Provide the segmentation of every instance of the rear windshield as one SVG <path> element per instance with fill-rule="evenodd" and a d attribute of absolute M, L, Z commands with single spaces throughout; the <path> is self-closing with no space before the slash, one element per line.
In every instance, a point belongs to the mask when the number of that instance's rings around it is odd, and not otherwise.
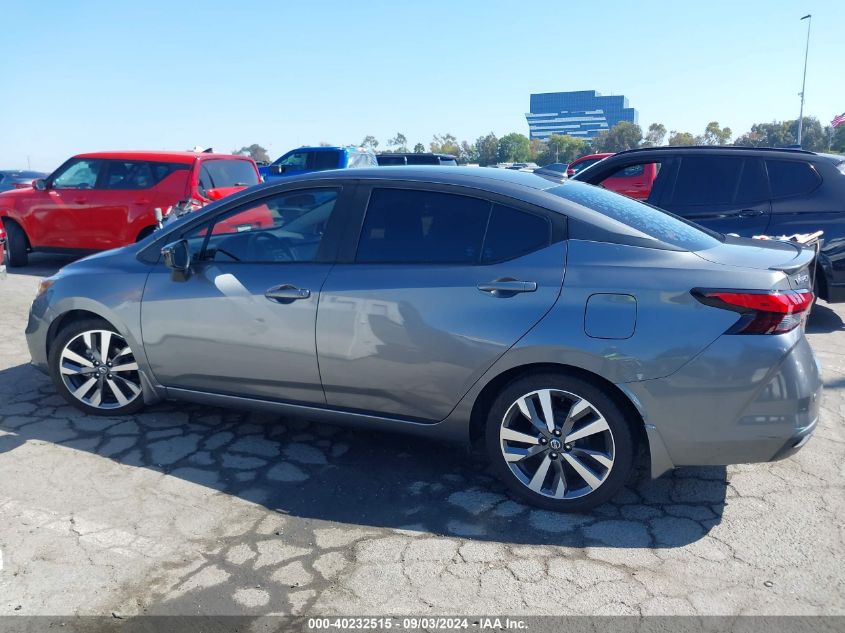
<path fill-rule="evenodd" d="M 201 180 L 206 189 L 254 185 L 258 183 L 258 175 L 252 163 L 244 160 L 219 159 L 202 161 Z"/>
<path fill-rule="evenodd" d="M 566 184 L 551 188 L 546 191 L 562 198 L 586 207 L 628 226 L 658 241 L 689 251 L 696 251 L 714 247 L 721 243 L 720 235 L 669 213 L 639 202 L 627 197 L 599 187 L 572 181 Z"/>

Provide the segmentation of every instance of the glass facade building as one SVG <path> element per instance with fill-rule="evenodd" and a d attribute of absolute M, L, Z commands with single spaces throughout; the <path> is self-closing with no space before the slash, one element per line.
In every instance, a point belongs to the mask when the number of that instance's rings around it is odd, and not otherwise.
<path fill-rule="evenodd" d="M 594 91 L 565 92 L 530 94 L 530 112 L 526 113 L 531 139 L 546 140 L 552 134 L 568 135 L 589 140 L 597 135 L 600 131 L 605 130 L 621 121 L 638 122 L 638 112 L 629 106 L 628 99 L 622 95 L 604 96 Z"/>

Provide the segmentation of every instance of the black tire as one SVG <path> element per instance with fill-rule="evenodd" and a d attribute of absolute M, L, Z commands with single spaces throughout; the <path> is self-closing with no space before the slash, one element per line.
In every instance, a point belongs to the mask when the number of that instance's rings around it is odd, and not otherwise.
<path fill-rule="evenodd" d="M 492 470 L 507 487 L 515 498 L 545 509 L 564 512 L 584 512 L 608 501 L 629 481 L 633 468 L 636 445 L 630 424 L 614 400 L 601 388 L 582 379 L 562 374 L 545 373 L 527 375 L 508 384 L 494 401 L 488 414 L 485 432 L 486 453 Z M 577 439 L 568 445 L 563 442 L 564 437 L 538 430 L 518 410 L 517 400 L 541 390 L 554 391 L 554 418 L 556 422 L 568 415 L 563 408 L 578 397 L 591 406 L 577 416 L 569 434 L 574 435 L 594 421 L 605 419 L 607 430 Z M 509 452 L 525 450 L 537 452 L 523 460 L 516 461 L 514 467 L 520 474 L 516 474 L 504 456 L 504 443 L 509 440 L 501 438 L 502 427 L 507 423 L 509 428 L 518 432 L 521 428 L 526 437 L 533 433 L 537 438 L 536 447 L 529 444 L 508 444 Z M 551 488 L 559 477 L 554 469 L 559 469 L 567 485 L 566 495 L 577 495 L 579 490 L 589 490 L 571 498 L 555 498 Z M 527 479 L 536 463 L 535 476 L 545 460 L 550 464 L 539 481 L 540 492 L 530 489 Z M 595 479 L 603 478 L 594 489 L 570 464 L 571 459 L 580 469 L 588 462 L 590 475 L 600 474 Z M 584 453 L 585 449 L 600 453 L 599 458 L 612 462 L 608 468 Z M 560 444 L 556 454 L 552 448 L 555 438 Z M 567 488 L 579 482 L 583 484 L 578 488 Z M 594 451 L 597 442 L 603 450 Z M 605 449 L 611 457 L 609 461 L 604 454 Z M 546 442 L 539 446 L 541 436 Z"/>
<path fill-rule="evenodd" d="M 10 268 L 27 266 L 28 261 L 28 255 L 27 238 L 22 228 L 16 222 L 8 221 L 4 223 L 7 236 L 7 264 Z"/>
<path fill-rule="evenodd" d="M 116 394 L 105 381 L 107 377 L 101 377 L 96 385 L 92 385 L 91 389 L 101 389 L 103 393 L 101 406 L 93 406 L 73 394 L 61 373 L 63 360 L 62 355 L 69 343 L 73 342 L 72 346 L 78 344 L 77 339 L 87 332 L 110 332 L 112 344 L 108 346 L 115 355 L 126 342 L 113 326 L 105 320 L 89 319 L 72 323 L 60 331 L 51 346 L 48 362 L 50 376 L 57 390 L 68 403 L 87 414 L 105 416 L 116 416 L 133 414 L 144 407 L 143 393 L 140 392 L 140 377 L 137 370 L 119 374 L 130 379 L 111 378 L 110 381 L 120 382 L 119 392 L 129 401 L 122 406 L 117 400 Z M 75 380 L 79 387 L 92 376 L 99 374 L 91 373 L 72 377 L 67 380 Z M 118 357 L 123 365 L 136 361 L 130 350 L 128 355 L 124 354 Z M 92 347 L 97 351 L 97 339 L 102 344 L 102 335 L 93 334 Z M 92 364 L 104 365 L 98 360 L 91 359 Z M 131 388 L 125 384 L 131 382 L 137 385 Z M 77 346 L 76 351 L 79 355 L 83 354 L 81 349 Z"/>
<path fill-rule="evenodd" d="M 136 243 L 141 241 L 150 235 L 155 231 L 156 227 L 154 226 L 148 226 L 141 230 L 138 235 L 136 239 Z"/>

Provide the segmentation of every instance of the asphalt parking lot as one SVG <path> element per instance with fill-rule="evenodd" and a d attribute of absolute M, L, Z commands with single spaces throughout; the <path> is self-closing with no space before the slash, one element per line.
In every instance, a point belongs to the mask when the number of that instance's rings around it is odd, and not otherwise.
<path fill-rule="evenodd" d="M 39 257 L 33 266 L 0 281 L 0 615 L 287 614 L 845 614 L 845 329 L 845 307 L 817 306 L 807 332 L 823 366 L 826 387 L 819 430 L 806 447 L 791 459 L 770 464 L 680 470 L 653 482 L 641 476 L 613 502 L 590 516 L 558 515 L 513 503 L 462 447 L 444 446 L 398 435 L 378 434 L 251 413 L 180 404 L 161 404 L 131 418 L 88 418 L 65 404 L 44 375 L 31 368 L 22 329 L 39 279 L 68 260 Z"/>

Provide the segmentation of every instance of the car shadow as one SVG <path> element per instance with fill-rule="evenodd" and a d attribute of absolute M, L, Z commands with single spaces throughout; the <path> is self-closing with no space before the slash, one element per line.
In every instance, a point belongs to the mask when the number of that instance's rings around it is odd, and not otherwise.
<path fill-rule="evenodd" d="M 29 253 L 27 266 L 21 267 L 7 267 L 6 273 L 9 275 L 32 276 L 38 276 L 45 277 L 53 275 L 61 268 L 66 265 L 82 257 L 77 255 L 63 255 L 48 253 Z"/>
<path fill-rule="evenodd" d="M 806 332 L 811 334 L 820 333 L 829 333 L 837 331 L 845 330 L 845 324 L 837 313 L 827 305 L 821 302 L 817 302 L 812 311 L 808 319 L 806 327 Z"/>
<path fill-rule="evenodd" d="M 656 480 L 648 478 L 645 464 L 639 467 L 633 480 L 615 498 L 588 515 L 565 514 L 539 510 L 513 501 L 480 461 L 464 448 L 402 435 L 347 428 L 270 415 L 178 403 L 162 403 L 133 416 L 111 418 L 87 416 L 68 406 L 55 392 L 50 380 L 26 364 L 0 371 L 0 400 L 6 403 L 0 413 L 0 430 L 13 435 L 0 436 L 0 452 L 14 450 L 25 441 L 39 440 L 86 452 L 129 466 L 145 468 L 232 495 L 286 515 L 371 527 L 391 528 L 518 544 L 550 544 L 576 547 L 661 548 L 680 547 L 699 540 L 720 521 L 726 501 L 727 480 L 725 467 L 683 468 Z"/>

